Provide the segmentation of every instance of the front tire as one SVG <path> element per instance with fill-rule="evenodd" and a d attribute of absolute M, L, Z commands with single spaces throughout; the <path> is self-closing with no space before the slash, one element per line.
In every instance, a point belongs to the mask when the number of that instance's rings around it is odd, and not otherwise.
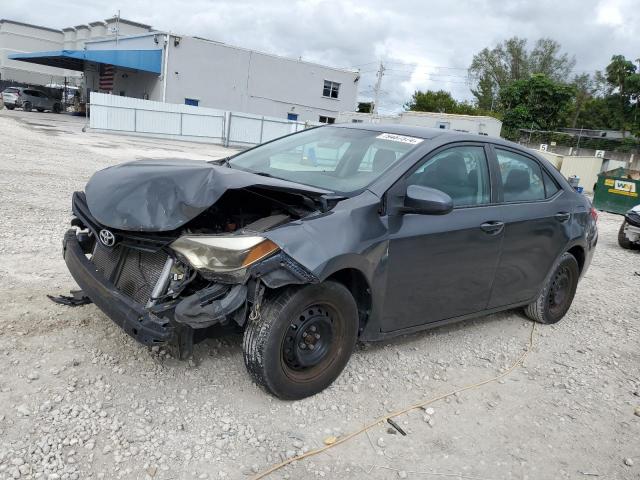
<path fill-rule="evenodd" d="M 633 242 L 632 242 L 627 238 L 624 229 L 628 221 L 624 220 L 619 230 L 618 235 L 618 242 L 619 246 L 625 249 L 635 250 L 640 248 Z"/>
<path fill-rule="evenodd" d="M 5 107 L 9 110 L 14 110 L 15 108 L 15 106 L 13 105 L 5 105 Z"/>
<path fill-rule="evenodd" d="M 571 254 L 567 252 L 560 257 L 546 283 L 542 291 L 534 302 L 525 307 L 525 314 L 531 319 L 543 324 L 553 324 L 562 319 L 571 306 L 577 287 L 579 276 L 579 267 L 576 258 Z"/>
<path fill-rule="evenodd" d="M 339 283 L 329 281 L 318 284 L 280 289 L 263 301 L 260 315 L 255 319 L 249 319 L 245 330 L 243 343 L 245 366 L 255 381 L 277 397 L 290 400 L 301 399 L 315 394 L 325 389 L 339 376 L 351 355 L 357 338 L 358 316 L 356 304 L 349 290 Z"/>
<path fill-rule="evenodd" d="M 32 109 L 32 104 L 29 102 L 24 102 L 23 105 L 23 111 L 28 112 L 30 112 Z"/>

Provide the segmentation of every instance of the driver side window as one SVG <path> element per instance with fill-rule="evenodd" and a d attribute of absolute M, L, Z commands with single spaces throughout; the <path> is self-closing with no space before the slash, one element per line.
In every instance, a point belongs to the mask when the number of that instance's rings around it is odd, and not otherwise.
<path fill-rule="evenodd" d="M 454 207 L 473 206 L 486 204 L 490 203 L 490 186 L 488 166 L 484 148 L 480 146 L 459 146 L 450 148 L 439 153 L 422 164 L 407 180 L 407 185 L 420 185 L 440 190 L 446 193 L 452 198 Z"/>

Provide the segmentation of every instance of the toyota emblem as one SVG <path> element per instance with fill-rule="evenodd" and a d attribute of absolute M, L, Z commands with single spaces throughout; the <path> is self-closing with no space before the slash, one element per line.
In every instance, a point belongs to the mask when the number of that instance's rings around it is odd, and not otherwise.
<path fill-rule="evenodd" d="M 115 236 L 111 231 L 104 229 L 102 229 L 99 233 L 99 237 L 102 244 L 107 247 L 113 247 L 115 243 Z"/>

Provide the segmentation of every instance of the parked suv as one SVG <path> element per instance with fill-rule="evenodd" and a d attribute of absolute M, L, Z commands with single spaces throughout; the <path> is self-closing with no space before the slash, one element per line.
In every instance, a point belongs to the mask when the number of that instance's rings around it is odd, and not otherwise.
<path fill-rule="evenodd" d="M 521 146 L 498 139 L 409 126 L 348 124 L 312 128 L 270 142 L 215 163 L 181 160 L 144 160 L 117 165 L 95 173 L 84 190 L 73 195 L 72 208 L 74 216 L 63 243 L 65 263 L 85 294 L 132 337 L 147 345 L 174 344 L 183 358 L 191 353 L 192 344 L 206 337 L 212 325 L 244 329 L 244 362 L 255 381 L 280 398 L 296 399 L 315 394 L 331 384 L 346 364 L 357 340 L 379 340 L 507 309 L 522 308 L 531 319 L 548 325 L 560 321 L 570 307 L 580 278 L 589 266 L 597 240 L 596 214 L 587 198 L 577 193 L 549 162 Z"/>
<path fill-rule="evenodd" d="M 49 96 L 42 91 L 36 89 L 19 87 L 7 87 L 2 93 L 3 103 L 7 109 L 12 110 L 15 108 L 21 108 L 25 111 L 30 111 L 33 109 L 43 112 L 49 110 L 55 113 L 60 113 L 62 110 L 62 104 L 59 100 Z"/>

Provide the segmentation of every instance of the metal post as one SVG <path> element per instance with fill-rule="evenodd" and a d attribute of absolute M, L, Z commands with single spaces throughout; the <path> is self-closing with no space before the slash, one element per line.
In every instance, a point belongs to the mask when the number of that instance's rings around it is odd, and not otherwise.
<path fill-rule="evenodd" d="M 581 137 L 583 129 L 583 127 L 581 127 L 580 132 L 578 138 L 576 149 L 576 156 L 580 155 L 579 154 L 579 149 Z"/>
<path fill-rule="evenodd" d="M 134 112 L 134 132 L 137 132 L 137 109 L 134 108 L 133 110 Z"/>
<path fill-rule="evenodd" d="M 162 101 L 166 103 L 166 92 L 167 88 L 168 68 L 169 54 L 170 42 L 170 32 L 165 35 L 165 46 L 163 72 L 162 95 Z"/>
<path fill-rule="evenodd" d="M 264 125 L 265 118 L 266 117 L 262 116 L 261 123 L 260 136 L 259 143 L 262 143 L 263 139 L 263 135 Z"/>
<path fill-rule="evenodd" d="M 225 133 L 224 146 L 227 147 L 229 146 L 230 138 L 231 126 L 232 116 L 232 112 L 230 111 L 225 114 L 225 115 L 228 119 L 226 123 Z"/>
<path fill-rule="evenodd" d="M 183 113 L 181 112 L 179 112 L 180 116 L 180 124 L 179 135 L 182 136 L 183 128 Z"/>

